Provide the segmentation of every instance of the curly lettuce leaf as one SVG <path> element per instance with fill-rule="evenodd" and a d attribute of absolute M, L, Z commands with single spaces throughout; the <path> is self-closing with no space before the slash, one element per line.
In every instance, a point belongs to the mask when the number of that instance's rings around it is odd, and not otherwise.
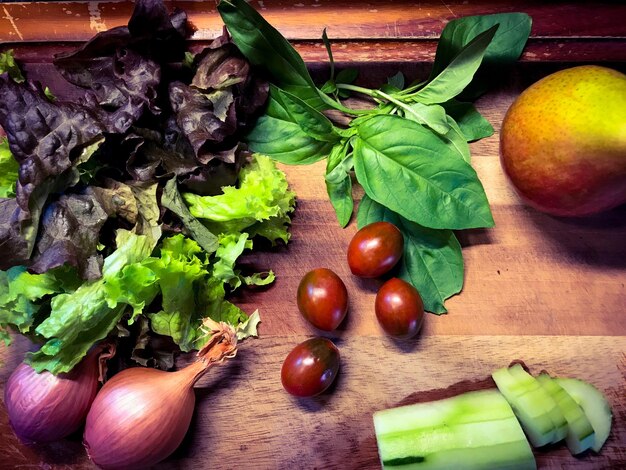
<path fill-rule="evenodd" d="M 46 296 L 62 291 L 63 287 L 62 281 L 56 277 L 52 271 L 45 274 L 32 274 L 27 272 L 25 266 L 16 266 L 6 271 L 0 271 L 0 328 L 4 329 L 13 328 L 24 334 L 29 332 L 42 305 L 39 301 Z"/>
<path fill-rule="evenodd" d="M 238 288 L 243 284 L 248 286 L 253 285 L 259 286 L 264 285 L 268 285 L 274 281 L 275 276 L 272 271 L 260 273 L 256 273 L 247 276 L 243 275 L 240 270 L 235 267 L 239 257 L 243 254 L 244 250 L 252 250 L 253 246 L 253 242 L 248 233 L 244 232 L 239 234 L 222 234 L 219 239 L 219 247 L 216 253 L 216 259 L 213 266 L 213 276 L 229 286 L 233 290 Z"/>
<path fill-rule="evenodd" d="M 90 92 L 86 97 L 109 132 L 123 133 L 142 116 L 145 110 L 157 115 L 161 112 L 157 100 L 163 65 L 169 62 L 180 62 L 184 61 L 185 41 L 187 33 L 186 14 L 179 10 L 170 16 L 162 0 L 138 0 L 135 5 L 128 26 L 121 26 L 99 33 L 80 48 L 67 54 L 58 55 L 54 63 L 66 80 L 73 84 L 86 89 Z"/>
<path fill-rule="evenodd" d="M 0 75 L 0 124 L 6 132 L 11 152 L 20 165 L 19 179 L 16 192 L 19 205 L 26 212 L 31 211 L 38 199 L 45 198 L 53 188 L 59 191 L 65 189 L 67 185 L 60 186 L 52 183 L 78 163 L 86 161 L 96 149 L 90 147 L 101 140 L 104 130 L 103 126 L 87 108 L 75 103 L 49 102 L 41 87 L 29 82 L 20 85 Z"/>
<path fill-rule="evenodd" d="M 149 315 L 153 331 L 158 334 L 170 336 L 183 352 L 201 347 L 206 339 L 200 328 L 205 318 L 226 322 L 236 327 L 241 324 L 247 325 L 248 315 L 238 307 L 226 300 L 227 293 L 247 281 L 235 267 L 237 260 L 244 250 L 252 246 L 247 234 L 227 235 L 219 238 L 219 247 L 212 258 L 196 242 L 180 234 L 164 239 L 159 257 L 151 257 L 143 263 L 156 273 L 162 298 L 162 310 Z M 271 282 L 274 277 L 262 276 L 262 282 Z M 252 331 L 253 327 L 244 327 L 242 331 Z"/>
<path fill-rule="evenodd" d="M 236 261 L 245 249 L 252 249 L 253 243 L 248 237 L 248 233 L 242 233 L 238 234 L 230 234 L 222 235 L 219 240 L 219 246 L 216 253 L 217 259 L 213 267 L 213 276 L 234 288 L 239 287 L 242 283 L 238 272 L 235 268 Z"/>
<path fill-rule="evenodd" d="M 213 233 L 240 233 L 249 229 L 254 233 L 265 237 L 274 242 L 279 239 L 289 240 L 287 225 L 290 221 L 289 214 L 295 209 L 295 194 L 289 190 L 285 174 L 281 171 L 269 157 L 255 154 L 250 163 L 241 169 L 239 186 L 228 186 L 223 188 L 223 194 L 212 196 L 200 196 L 185 191 L 182 196 L 194 217 L 201 219 Z"/>
<path fill-rule="evenodd" d="M 197 160 L 204 164 L 217 157 L 234 164 L 234 151 L 229 150 L 237 145 L 228 145 L 223 149 L 228 151 L 223 155 L 214 151 L 217 145 L 221 145 L 227 138 L 235 133 L 238 127 L 234 106 L 228 109 L 232 109 L 223 119 L 216 113 L 215 106 L 200 90 L 180 82 L 170 84 L 169 91 L 170 103 L 175 114 L 178 125 L 193 147 Z"/>
<path fill-rule="evenodd" d="M 252 74 L 250 65 L 231 41 L 229 36 L 225 31 L 193 59 L 197 67 L 190 86 L 180 82 L 171 83 L 169 88 L 170 102 L 180 129 L 193 148 L 196 160 L 204 164 L 215 159 L 228 163 L 235 163 L 238 144 L 235 134 L 250 123 L 267 99 L 269 86 L 266 81 Z"/>
<path fill-rule="evenodd" d="M 8 140 L 5 138 L 0 138 L 0 198 L 10 198 L 15 197 L 16 181 L 17 183 L 18 175 L 19 165 L 13 156 L 9 148 Z"/>
<path fill-rule="evenodd" d="M 179 234 L 175 236 L 164 239 L 160 251 L 160 258 L 150 258 L 146 263 L 156 274 L 162 298 L 162 310 L 149 316 L 152 323 L 152 328 L 156 333 L 172 337 L 175 343 L 179 345 L 183 351 L 192 350 L 197 337 L 201 314 L 198 310 L 196 298 L 199 285 L 208 275 L 203 249 L 194 241 Z"/>
<path fill-rule="evenodd" d="M 255 310 L 249 317 L 248 319 L 241 323 L 236 327 L 236 332 L 238 340 L 244 339 L 248 337 L 258 337 L 258 325 L 261 321 L 260 316 L 258 310 Z"/>
<path fill-rule="evenodd" d="M 194 240 L 209 254 L 217 250 L 218 246 L 218 238 L 212 233 L 197 219 L 192 216 L 179 193 L 177 186 L 176 179 L 172 177 L 165 185 L 161 199 L 162 205 L 176 214 L 180 218 L 184 225 L 191 235 Z"/>
<path fill-rule="evenodd" d="M 233 290 L 245 285 L 264 285 L 274 281 L 274 273 L 242 273 L 236 264 L 256 236 L 287 242 L 290 219 L 296 197 L 288 188 L 285 176 L 267 157 L 252 157 L 239 140 L 240 131 L 252 122 L 268 96 L 268 82 L 256 75 L 225 32 L 204 51 L 193 57 L 195 71 L 183 66 L 188 32 L 186 15 L 177 9 L 170 15 L 162 0 L 137 0 L 130 23 L 99 34 L 79 48 L 54 60 L 64 78 L 85 91 L 79 100 L 65 103 L 62 93 L 57 101 L 39 85 L 25 81 L 21 84 L 7 74 L 0 75 L 0 122 L 9 137 L 5 144 L 0 143 L 0 269 L 20 265 L 14 271 L 0 272 L 0 340 L 7 339 L 8 327 L 33 336 L 44 344 L 39 351 L 29 354 L 27 360 L 37 371 L 69 372 L 95 343 L 127 326 L 141 335 L 137 350 L 146 349 L 149 324 L 154 332 L 170 336 L 183 351 L 202 346 L 206 339 L 200 327 L 204 318 L 210 318 L 237 326 L 238 338 L 257 335 L 258 313 L 249 316 L 226 298 Z M 220 205 L 217 220 L 194 218 L 175 186 Z M 182 235 L 166 238 L 152 256 L 161 236 L 160 224 L 179 231 L 183 214 L 187 214 L 183 234 L 204 234 L 203 247 Z M 17 66 L 3 55 L 0 63 Z M 154 334 L 155 342 L 172 342 Z M 181 93 L 166 97 L 169 88 Z M 169 189 L 163 185 L 170 178 L 173 182 Z"/>
<path fill-rule="evenodd" d="M 47 205 L 41 218 L 41 225 L 39 239 L 35 247 L 32 263 L 29 268 L 36 273 L 44 273 L 53 268 L 65 265 L 76 267 L 83 279 L 98 279 L 101 275 L 102 256 L 97 252 L 100 232 L 109 215 L 98 199 L 92 194 L 64 194 L 59 199 Z"/>
<path fill-rule="evenodd" d="M 12 49 L 5 51 L 0 53 L 0 74 L 6 72 L 10 78 L 14 80 L 17 83 L 21 83 L 25 81 L 25 79 L 19 66 L 15 60 L 14 54 Z"/>
<path fill-rule="evenodd" d="M 61 192 L 79 182 L 80 176 L 76 167 L 90 158 L 103 140 L 103 127 L 85 107 L 74 103 L 51 103 L 39 87 L 31 83 L 18 84 L 0 74 L 0 124 L 7 133 L 10 151 L 19 164 L 19 178 L 16 185 L 16 199 L 2 201 L 0 224 L 0 268 L 6 269 L 17 264 L 26 264 L 32 254 L 39 228 L 39 219 L 50 195 Z"/>
<path fill-rule="evenodd" d="M 36 332 L 47 340 L 40 350 L 27 355 L 26 361 L 37 371 L 48 370 L 55 374 L 69 371 L 82 359 L 93 345 L 107 336 L 119 321 L 128 308 L 132 308 L 136 316 L 157 294 L 156 277 L 152 271 L 141 263 L 153 252 L 157 239 L 144 235 L 138 235 L 125 230 L 119 230 L 116 239 L 117 249 L 104 260 L 102 279 L 84 283 L 73 292 L 59 294 L 52 298 L 50 315 L 36 328 Z"/>

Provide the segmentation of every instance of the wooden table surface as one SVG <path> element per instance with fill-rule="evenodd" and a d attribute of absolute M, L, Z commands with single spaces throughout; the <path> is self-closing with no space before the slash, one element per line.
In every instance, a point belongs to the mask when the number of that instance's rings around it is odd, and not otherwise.
<path fill-rule="evenodd" d="M 324 49 L 318 39 L 324 26 L 335 43 L 337 61 L 359 67 L 363 84 L 376 85 L 384 77 L 402 69 L 412 79 L 427 73 L 439 33 L 447 21 L 458 16 L 499 11 L 526 11 L 534 17 L 532 37 L 519 65 L 503 74 L 498 86 L 478 101 L 477 106 L 497 130 L 494 136 L 471 145 L 473 163 L 484 185 L 495 218 L 496 228 L 458 232 L 466 265 L 464 291 L 446 302 L 450 313 L 440 316 L 428 314 L 419 337 L 409 342 L 395 342 L 383 334 L 374 317 L 373 302 L 379 281 L 357 279 L 350 274 L 345 258 L 347 245 L 356 228 L 354 221 L 344 230 L 339 227 L 325 192 L 322 163 L 307 167 L 283 167 L 299 199 L 289 246 L 249 256 L 245 261 L 275 271 L 278 279 L 271 288 L 241 293 L 235 300 L 245 311 L 261 310 L 260 338 L 244 342 L 236 359 L 213 371 L 197 388 L 197 411 L 182 448 L 156 468 L 369 469 L 379 467 L 371 416 L 374 411 L 402 402 L 426 399 L 486 385 L 490 372 L 520 358 L 536 373 L 543 369 L 558 375 L 579 377 L 594 384 L 607 395 L 614 413 L 613 431 L 602 452 L 573 458 L 564 445 L 535 452 L 540 468 L 584 469 L 626 468 L 626 206 L 598 216 L 575 220 L 549 217 L 523 205 L 504 177 L 498 158 L 499 126 L 509 105 L 526 86 L 552 71 L 580 63 L 602 63 L 626 71 L 626 5 L 618 2 L 434 2 L 372 1 L 364 3 L 324 0 L 288 1 L 268 0 L 251 3 L 294 43 L 316 73 L 324 69 Z M 330 335 L 341 350 L 341 373 L 329 392 L 312 399 L 296 399 L 285 393 L 280 384 L 280 365 L 291 347 L 318 332 L 300 317 L 295 302 L 295 292 L 302 274 L 315 267 L 330 267 L 344 279 L 350 295 L 350 312 L 341 327 Z M 49 62 L 52 52 L 71 48 L 97 31 L 127 22 L 130 9 L 128 2 L 0 4 L 0 44 L 14 49 L 30 73 L 54 79 Z M 0 468 L 92 468 L 83 451 L 79 435 L 51 445 L 27 448 L 12 435 L 4 407 L 0 407 Z M 214 2 L 166 2 L 186 9 L 196 27 L 195 48 L 216 35 L 221 29 Z M 19 337 L 10 348 L 0 347 L 0 390 L 29 345 Z"/>

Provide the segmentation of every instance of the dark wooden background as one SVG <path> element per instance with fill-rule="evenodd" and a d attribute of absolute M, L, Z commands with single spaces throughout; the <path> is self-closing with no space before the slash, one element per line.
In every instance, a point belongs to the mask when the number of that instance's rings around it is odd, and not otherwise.
<path fill-rule="evenodd" d="M 261 310 L 260 338 L 243 343 L 239 356 L 199 384 L 197 412 L 183 446 L 158 468 L 206 468 L 313 469 L 376 468 L 378 463 L 371 416 L 374 411 L 408 400 L 422 399 L 484 386 L 491 371 L 520 358 L 533 370 L 579 377 L 596 384 L 607 396 L 615 413 L 613 432 L 602 453 L 573 458 L 563 445 L 535 453 L 541 468 L 578 469 L 626 468 L 626 207 L 580 220 L 552 218 L 522 205 L 503 175 L 498 158 L 499 125 L 509 105 L 525 87 L 550 72 L 581 63 L 599 63 L 626 70 L 626 6 L 625 2 L 385 1 L 355 2 L 323 0 L 282 1 L 268 0 L 250 3 L 295 44 L 316 74 L 324 74 L 326 53 L 319 39 L 324 26 L 333 42 L 336 61 L 360 68 L 360 82 L 374 86 L 400 69 L 410 78 L 427 75 L 439 35 L 448 20 L 464 15 L 523 10 L 533 17 L 532 36 L 518 66 L 502 74 L 496 87 L 477 102 L 480 109 L 497 130 L 494 136 L 472 145 L 473 163 L 486 189 L 496 221 L 495 229 L 459 232 L 466 266 L 464 291 L 447 302 L 448 315 L 428 315 L 419 338 L 400 344 L 385 337 L 374 318 L 373 301 L 379 281 L 364 281 L 352 277 L 345 261 L 346 246 L 357 228 L 353 222 L 345 230 L 338 227 L 325 192 L 322 163 L 309 167 L 283 167 L 298 198 L 291 245 L 248 257 L 247 262 L 276 270 L 277 282 L 269 289 L 246 292 L 234 300 L 247 311 Z M 310 400 L 293 399 L 282 390 L 279 373 L 283 358 L 294 345 L 318 332 L 298 315 L 294 293 L 302 274 L 320 265 L 333 269 L 344 279 L 350 294 L 350 309 L 346 322 L 332 336 L 342 352 L 341 376 L 329 392 Z M 49 62 L 53 53 L 71 48 L 101 30 L 128 22 L 130 2 L 101 2 L 7 3 L 0 5 L 0 48 L 13 48 L 32 76 L 45 76 L 52 89 L 60 85 Z M 91 468 L 80 445 L 80 435 L 47 446 L 25 447 L 11 433 L 4 408 L 0 407 L 0 468 Z M 197 49 L 219 33 L 222 27 L 213 2 L 166 2 L 186 10 L 195 26 L 194 45 Z M 11 348 L 0 347 L 0 390 L 29 345 L 19 338 Z"/>

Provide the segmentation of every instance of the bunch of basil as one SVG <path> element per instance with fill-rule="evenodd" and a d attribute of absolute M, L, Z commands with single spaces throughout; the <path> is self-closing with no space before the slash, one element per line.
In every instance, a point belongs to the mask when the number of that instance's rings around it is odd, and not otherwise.
<path fill-rule="evenodd" d="M 352 171 L 365 192 L 357 210 L 358 227 L 383 219 L 397 225 L 404 234 L 405 244 L 399 275 L 417 288 L 423 297 L 426 310 L 439 314 L 446 312 L 444 300 L 461 291 L 463 284 L 463 260 L 460 245 L 452 230 L 494 226 L 494 222 L 483 187 L 470 163 L 469 142 L 490 136 L 494 130 L 470 102 L 459 100 L 475 97 L 485 90 L 486 73 L 518 60 L 530 33 L 531 18 L 523 13 L 508 13 L 460 18 L 449 22 L 442 33 L 431 73 L 427 80 L 405 86 L 403 74 L 396 74 L 378 89 L 369 89 L 350 84 L 355 75 L 344 72 L 335 76 L 331 49 L 325 31 L 322 37 L 329 53 L 331 78 L 319 89 L 314 83 L 303 60 L 284 37 L 243 0 L 222 0 L 217 8 L 235 43 L 250 62 L 264 69 L 271 81 L 269 105 L 246 139 L 251 149 L 286 164 L 310 164 L 327 158 L 325 181 L 329 197 L 342 227 L 348 225 L 353 212 Z M 372 109 L 352 109 L 339 99 L 348 92 L 364 94 L 373 100 Z M 329 109 L 340 111 L 350 118 L 349 126 L 337 126 L 322 112 Z"/>

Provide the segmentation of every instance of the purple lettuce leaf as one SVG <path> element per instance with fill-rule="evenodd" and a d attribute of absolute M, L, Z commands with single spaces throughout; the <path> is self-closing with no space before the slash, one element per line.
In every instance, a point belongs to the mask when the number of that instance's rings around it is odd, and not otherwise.
<path fill-rule="evenodd" d="M 216 159 L 231 165 L 236 163 L 236 157 L 239 147 L 238 143 L 241 130 L 248 125 L 266 102 L 268 91 L 268 83 L 253 76 L 250 65 L 230 40 L 226 31 L 215 40 L 194 58 L 195 72 L 190 85 L 180 82 L 170 83 L 170 105 L 176 117 L 177 126 L 193 148 L 196 160 L 204 166 Z"/>
<path fill-rule="evenodd" d="M 0 270 L 6 270 L 14 266 L 24 264 L 29 258 L 31 249 L 30 240 L 34 241 L 36 233 L 29 236 L 28 232 L 33 230 L 31 216 L 20 208 L 15 198 L 8 199 L 0 199 Z"/>
<path fill-rule="evenodd" d="M 22 264 L 29 259 L 36 241 L 40 217 L 50 194 L 61 192 L 79 181 L 76 165 L 89 159 L 102 140 L 104 128 L 87 108 L 75 103 L 51 102 L 45 95 L 40 85 L 30 82 L 17 84 L 5 74 L 0 76 L 0 124 L 6 133 L 11 153 L 19 164 L 19 168 L 15 202 L 4 202 L 2 211 L 5 216 L 0 224 L 0 268 L 6 268 L 18 263 Z"/>
<path fill-rule="evenodd" d="M 29 212 L 38 192 L 46 189 L 44 183 L 61 175 L 72 167 L 81 157 L 82 150 L 102 139 L 104 129 L 91 112 L 86 108 L 75 103 L 51 102 L 45 95 L 40 85 L 29 82 L 25 84 L 17 84 L 5 75 L 0 75 L 0 125 L 6 132 L 11 152 L 20 166 L 16 192 L 17 202 L 24 211 Z"/>
<path fill-rule="evenodd" d="M 90 91 L 84 97 L 86 103 L 98 112 L 100 120 L 106 125 L 109 132 L 124 133 L 148 110 L 155 115 L 161 112 L 158 100 L 163 64 L 184 61 L 185 41 L 188 34 L 186 14 L 178 9 L 170 16 L 161 0 L 138 0 L 128 26 L 122 26 L 99 33 L 87 43 L 75 51 L 57 56 L 53 62 L 67 81 Z"/>
<path fill-rule="evenodd" d="M 41 218 L 41 232 L 33 254 L 33 261 L 29 268 L 31 272 L 42 273 L 59 266 L 68 265 L 76 268 L 81 278 L 93 280 L 101 277 L 103 257 L 97 252 L 100 230 L 109 216 L 102 204 L 94 194 L 71 194 L 60 196 L 58 200 L 48 204 Z"/>
<path fill-rule="evenodd" d="M 213 103 L 200 91 L 181 82 L 175 82 L 170 85 L 170 102 L 173 110 L 176 115 L 176 121 L 182 132 L 191 144 L 198 161 L 205 164 L 214 158 L 220 158 L 220 152 L 227 150 L 222 148 L 225 140 L 237 131 L 235 111 L 234 106 L 229 106 L 222 121 L 216 114 Z M 230 152 L 221 157 L 230 163 L 234 162 L 233 156 Z"/>

